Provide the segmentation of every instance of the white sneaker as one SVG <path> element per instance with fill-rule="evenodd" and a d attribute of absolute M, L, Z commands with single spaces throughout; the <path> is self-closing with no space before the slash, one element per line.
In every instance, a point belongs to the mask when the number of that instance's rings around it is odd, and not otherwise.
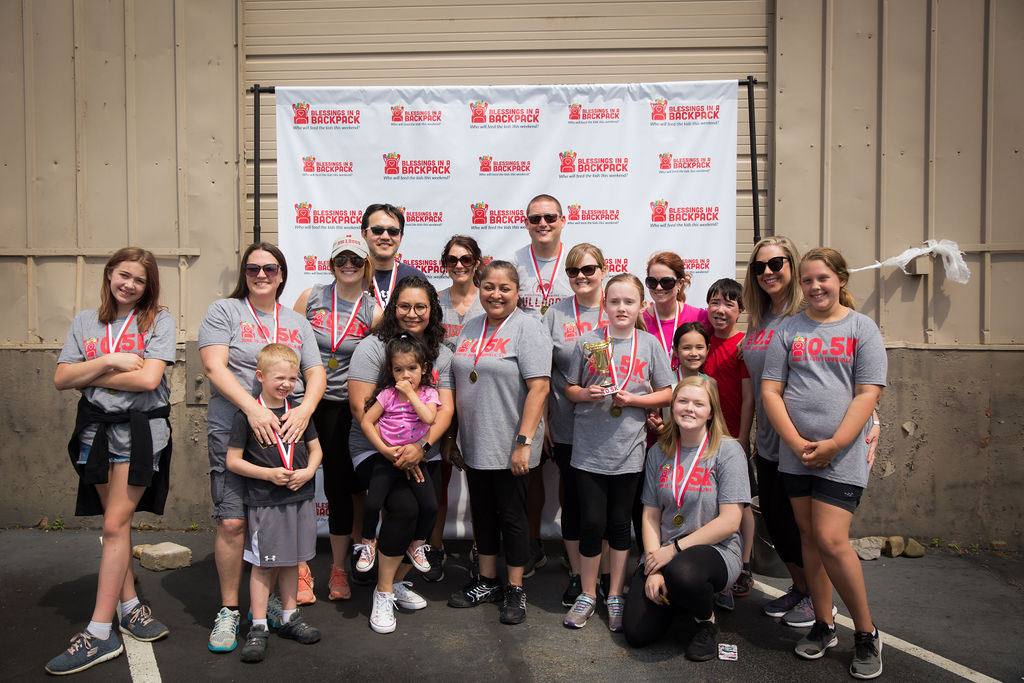
<path fill-rule="evenodd" d="M 407 550 L 406 554 L 415 568 L 422 573 L 428 573 L 431 569 L 431 565 L 427 557 L 426 552 L 430 547 L 425 544 L 421 544 L 415 548 Z"/>
<path fill-rule="evenodd" d="M 427 607 L 427 601 L 421 596 L 411 589 L 412 583 L 408 581 L 404 581 L 393 584 L 394 598 L 398 606 L 406 609 L 417 610 Z"/>
<path fill-rule="evenodd" d="M 376 562 L 376 553 L 375 546 L 366 544 L 354 544 L 354 549 L 359 552 L 359 556 L 355 566 L 357 571 L 363 573 L 369 572 L 374 566 Z"/>
<path fill-rule="evenodd" d="M 394 613 L 395 597 L 395 593 L 384 593 L 374 590 L 373 604 L 369 622 L 371 629 L 378 633 L 384 634 L 393 632 L 396 627 L 396 619 Z"/>

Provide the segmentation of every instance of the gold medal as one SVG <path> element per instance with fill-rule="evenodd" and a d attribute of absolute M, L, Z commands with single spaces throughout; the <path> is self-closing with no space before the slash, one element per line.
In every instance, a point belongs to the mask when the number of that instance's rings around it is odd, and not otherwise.
<path fill-rule="evenodd" d="M 547 311 L 549 307 L 546 303 L 540 307 L 540 311 L 543 316 Z"/>
<path fill-rule="evenodd" d="M 110 389 L 106 390 L 109 391 L 107 392 L 113 395 L 118 393 L 118 390 L 110 388 Z"/>
<path fill-rule="evenodd" d="M 610 410 L 610 415 L 614 418 L 619 418 L 622 414 L 622 408 L 618 406 L 612 406 Z"/>
<path fill-rule="evenodd" d="M 332 370 L 336 370 L 339 366 L 339 362 L 336 358 L 332 356 L 328 362 L 328 368 Z"/>
<path fill-rule="evenodd" d="M 677 513 L 673 518 L 673 524 L 678 527 L 682 526 L 685 520 L 684 515 Z"/>
<path fill-rule="evenodd" d="M 469 379 L 471 383 L 476 383 L 478 379 L 478 374 L 474 368 L 469 375 Z"/>

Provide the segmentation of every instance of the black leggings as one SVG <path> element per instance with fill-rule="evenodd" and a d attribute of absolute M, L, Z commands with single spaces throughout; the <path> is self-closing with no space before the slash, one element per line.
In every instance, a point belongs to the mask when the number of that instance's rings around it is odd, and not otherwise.
<path fill-rule="evenodd" d="M 387 512 L 383 517 L 377 544 L 377 549 L 380 554 L 391 557 L 402 557 L 414 539 L 419 509 L 419 505 L 410 485 L 404 475 L 400 478 L 395 480 L 384 498 L 383 509 Z M 363 487 L 368 487 L 374 467 L 373 458 L 366 458 L 354 469 Z"/>
<path fill-rule="evenodd" d="M 526 501 L 529 475 L 515 476 L 508 470 L 480 470 L 467 467 L 466 472 L 475 541 L 480 555 L 497 555 L 503 540 L 504 544 L 506 565 L 510 567 L 525 567 L 529 558 L 529 540 Z"/>
<path fill-rule="evenodd" d="M 572 444 L 553 443 L 553 456 L 559 470 L 562 487 L 563 498 L 560 515 L 562 538 L 568 541 L 580 541 L 580 503 L 575 473 L 570 466 L 572 451 Z"/>
<path fill-rule="evenodd" d="M 353 506 L 352 495 L 361 489 L 353 468 L 349 450 L 349 435 L 352 418 L 348 402 L 322 399 L 314 412 L 312 418 L 322 450 L 322 463 L 324 492 L 328 505 L 328 515 L 329 533 L 333 535 L 350 535 L 353 529 Z"/>
<path fill-rule="evenodd" d="M 580 552 L 583 557 L 591 558 L 601 554 L 603 538 L 607 539 L 612 550 L 628 550 L 630 546 L 630 514 L 636 489 L 642 473 L 633 473 L 614 475 L 597 474 L 572 468 L 576 481 L 580 507 Z"/>
<path fill-rule="evenodd" d="M 711 545 L 692 546 L 674 556 L 662 570 L 665 581 L 666 591 L 670 605 L 652 602 L 645 593 L 646 576 L 642 564 L 638 566 L 631 579 L 623 616 L 623 629 L 627 642 L 633 647 L 643 647 L 659 638 L 668 630 L 675 615 L 680 612 L 686 612 L 701 620 L 708 620 L 713 616 L 713 596 L 726 588 L 728 580 L 728 569 L 723 558 Z"/>
<path fill-rule="evenodd" d="M 783 476 L 778 470 L 778 463 L 766 459 L 758 455 L 756 459 L 756 465 L 760 511 L 769 535 L 777 553 L 784 563 L 793 563 L 802 568 L 802 550 L 800 534 L 789 497 L 783 485 Z"/>
<path fill-rule="evenodd" d="M 427 540 L 433 528 L 438 509 L 437 499 L 431 477 L 424 462 L 420 468 L 425 481 L 420 482 L 408 477 L 406 471 L 395 467 L 393 463 L 380 453 L 375 453 L 369 458 L 373 463 L 368 483 L 364 511 L 362 535 L 364 539 L 375 540 L 377 525 L 380 519 L 380 511 L 389 492 L 399 480 L 408 481 L 408 487 L 416 498 L 418 509 L 417 519 L 414 532 L 414 540 Z"/>

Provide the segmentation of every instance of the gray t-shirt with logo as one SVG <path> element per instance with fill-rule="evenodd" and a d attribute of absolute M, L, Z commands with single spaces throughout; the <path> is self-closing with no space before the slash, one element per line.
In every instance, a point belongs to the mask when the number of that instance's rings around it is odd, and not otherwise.
<path fill-rule="evenodd" d="M 699 447 L 680 448 L 678 467 L 674 467 L 676 462 L 676 453 L 666 454 L 659 444 L 654 444 L 647 453 L 642 500 L 644 506 L 659 508 L 661 516 L 661 545 L 666 545 L 703 527 L 719 515 L 719 504 L 735 504 L 750 503 L 751 497 L 745 455 L 737 440 L 727 438 L 722 440 L 716 453 L 695 464 L 687 480 L 681 506 L 677 506 L 676 497 L 680 485 L 698 453 Z M 729 577 L 726 585 L 733 585 L 742 569 L 742 542 L 738 531 L 712 546 L 722 557 L 728 569 Z M 682 524 L 677 526 L 675 522 L 677 514 L 683 516 Z M 676 488 L 673 492 L 673 469 L 676 470 Z"/>
<path fill-rule="evenodd" d="M 565 258 L 569 250 L 564 244 L 560 260 L 558 256 L 548 259 L 536 258 L 536 267 L 539 268 L 545 289 L 551 282 L 554 275 L 554 283 L 547 297 L 543 295 L 541 285 L 531 254 L 530 244 L 514 252 L 510 260 L 516 268 L 520 282 L 519 289 L 523 310 L 538 318 L 541 316 L 541 307 L 546 303 L 549 307 L 566 298 L 574 296 L 565 271 Z"/>
<path fill-rule="evenodd" d="M 459 314 L 452 303 L 450 288 L 439 292 L 439 302 L 442 309 L 445 332 L 445 337 L 443 342 L 450 350 L 454 351 L 456 347 L 456 342 L 466 321 L 485 313 L 477 295 L 464 314 Z"/>
<path fill-rule="evenodd" d="M 854 396 L 855 384 L 886 386 L 887 358 L 882 337 L 875 323 L 867 316 L 851 310 L 842 320 L 824 323 L 812 321 L 804 312 L 790 318 L 780 325 L 769 346 L 763 379 L 787 383 L 783 395 L 787 411 L 799 434 L 810 442 L 831 438 L 841 423 Z M 780 472 L 818 476 L 829 480 L 862 487 L 867 486 L 869 471 L 867 460 L 868 446 L 865 440 L 872 424 L 870 417 L 858 436 L 824 468 L 807 468 L 784 442 L 780 442 Z"/>
<path fill-rule="evenodd" d="M 528 392 L 527 379 L 551 376 L 552 343 L 539 319 L 516 310 L 495 335 L 495 326 L 488 326 L 484 347 L 475 366 L 477 382 L 469 380 L 486 316 L 479 316 L 466 323 L 458 340 L 452 370 L 456 391 L 456 406 L 459 419 L 459 438 L 465 462 L 470 467 L 481 470 L 495 470 L 508 469 L 521 423 L 525 401 Z M 543 418 L 534 433 L 529 464 L 531 468 L 539 464 L 543 445 L 544 423 Z"/>
<path fill-rule="evenodd" d="M 335 401 L 348 401 L 348 369 L 353 352 L 360 341 L 367 336 L 371 325 L 376 303 L 370 294 L 364 292 L 355 303 L 336 298 L 336 315 L 332 315 L 332 298 L 334 291 L 334 284 L 313 285 L 307 300 L 306 317 L 310 322 L 327 376 L 327 384 L 324 398 Z M 356 304 L 360 307 L 348 331 L 335 351 L 331 352 L 332 336 L 332 326 L 335 338 L 340 338 L 346 332 L 345 328 Z M 331 370 L 330 363 L 333 357 L 338 366 Z"/>
<path fill-rule="evenodd" d="M 117 351 L 137 354 L 144 359 L 157 359 L 173 365 L 175 358 L 176 336 L 173 317 L 167 311 L 158 311 L 153 324 L 145 334 L 139 334 L 136 316 L 128 326 L 117 345 Z M 107 337 L 107 325 L 99 322 L 97 310 L 85 310 L 74 317 L 57 362 L 71 364 L 94 359 L 110 352 Z M 88 401 L 105 412 L 118 413 L 132 410 L 147 411 L 169 404 L 169 388 L 165 373 L 154 391 L 143 392 L 121 391 L 112 392 L 101 387 L 85 387 L 80 391 Z M 127 456 L 131 455 L 130 424 L 108 424 L 108 450 L 111 455 Z M 148 420 L 151 430 L 154 453 L 161 451 L 168 443 L 170 431 L 166 418 Z M 82 445 L 91 445 L 99 425 L 88 425 L 79 436 Z M 111 323 L 111 338 L 116 338 L 128 316 L 124 316 Z"/>
<path fill-rule="evenodd" d="M 579 306 L 579 324 L 577 324 L 573 295 L 551 306 L 543 316 L 542 321 L 553 341 L 553 359 L 551 377 L 551 391 L 548 402 L 548 433 L 554 443 L 573 444 L 573 425 L 575 418 L 575 404 L 565 396 L 566 380 L 579 336 L 595 329 L 599 320 L 602 326 L 607 326 L 607 319 L 601 312 L 600 306 L 596 307 Z"/>
<path fill-rule="evenodd" d="M 646 409 L 638 407 L 623 407 L 620 417 L 611 417 L 612 399 L 609 395 L 599 402 L 582 402 L 575 404 L 571 467 L 593 473 L 611 475 L 642 472 L 644 467 Z M 674 378 L 667 358 L 657 339 L 649 333 L 637 330 L 637 351 L 633 372 L 623 385 L 623 377 L 627 370 L 632 350 L 632 338 L 613 340 L 612 352 L 616 370 L 616 381 L 627 391 L 634 394 L 647 394 L 659 389 L 672 386 Z M 602 383 L 611 377 L 600 373 L 584 353 L 583 344 L 605 341 L 605 330 L 593 330 L 580 337 L 576 345 L 567 378 L 568 383 L 583 387 Z"/>
<path fill-rule="evenodd" d="M 756 426 L 755 440 L 758 456 L 770 461 L 778 462 L 780 438 L 772 426 L 765 412 L 761 398 L 761 382 L 769 345 L 775 331 L 784 319 L 767 311 L 762 318 L 761 328 L 756 331 L 748 330 L 743 344 L 743 359 L 747 367 L 752 383 L 755 402 Z"/>

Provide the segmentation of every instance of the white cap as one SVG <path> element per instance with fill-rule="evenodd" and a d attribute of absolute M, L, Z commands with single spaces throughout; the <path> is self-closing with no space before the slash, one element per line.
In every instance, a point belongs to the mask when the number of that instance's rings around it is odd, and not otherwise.
<path fill-rule="evenodd" d="M 364 259 L 368 258 L 368 252 L 365 243 L 362 239 L 351 234 L 347 234 L 340 237 L 333 243 L 330 257 L 332 260 L 339 254 L 344 251 L 349 251 Z"/>

